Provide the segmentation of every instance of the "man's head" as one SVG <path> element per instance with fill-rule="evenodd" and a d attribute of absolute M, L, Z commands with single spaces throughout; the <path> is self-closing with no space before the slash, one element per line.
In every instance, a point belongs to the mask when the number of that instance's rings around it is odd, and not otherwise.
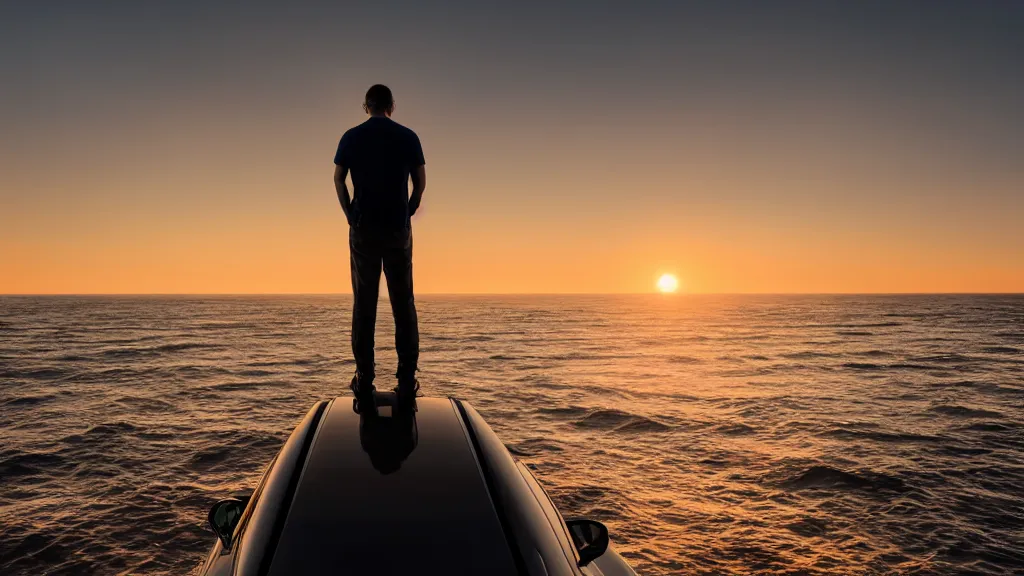
<path fill-rule="evenodd" d="M 392 93 L 388 87 L 381 84 L 377 84 L 370 87 L 366 94 L 364 104 L 364 109 L 368 114 L 375 115 L 385 115 L 390 117 L 394 110 L 395 105 Z"/>

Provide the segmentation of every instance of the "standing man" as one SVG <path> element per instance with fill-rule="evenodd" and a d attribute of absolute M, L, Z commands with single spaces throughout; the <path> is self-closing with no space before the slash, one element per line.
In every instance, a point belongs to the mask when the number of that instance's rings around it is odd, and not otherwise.
<path fill-rule="evenodd" d="M 352 344 L 356 362 L 356 373 L 351 386 L 357 401 L 373 403 L 375 369 L 374 356 L 374 333 L 381 269 L 385 274 L 395 325 L 395 342 L 398 359 L 398 401 L 404 404 L 413 402 L 418 386 L 416 376 L 419 349 L 418 325 L 413 293 L 411 217 L 419 207 L 426 184 L 424 155 L 418 137 L 414 132 L 390 119 L 395 107 L 391 89 L 378 83 L 367 91 L 363 107 L 369 118 L 363 123 L 347 131 L 340 140 L 335 159 L 334 180 L 338 197 L 349 225 L 352 285 L 354 298 Z M 350 171 L 354 197 L 349 197 L 345 180 Z"/>

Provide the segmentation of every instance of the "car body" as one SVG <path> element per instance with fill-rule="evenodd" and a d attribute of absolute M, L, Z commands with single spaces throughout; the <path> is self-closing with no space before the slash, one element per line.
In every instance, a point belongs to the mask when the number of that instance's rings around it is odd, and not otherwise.
<path fill-rule="evenodd" d="M 295 574 L 466 574 L 554 576 L 636 576 L 632 569 L 609 545 L 607 530 L 598 521 L 564 520 L 528 467 L 515 460 L 484 420 L 468 403 L 455 399 L 417 398 L 413 409 L 398 406 L 393 395 L 376 394 L 375 405 L 359 414 L 350 397 L 318 402 L 301 421 L 269 466 L 250 496 L 222 500 L 211 508 L 210 522 L 219 537 L 199 574 L 207 576 L 277 576 Z"/>

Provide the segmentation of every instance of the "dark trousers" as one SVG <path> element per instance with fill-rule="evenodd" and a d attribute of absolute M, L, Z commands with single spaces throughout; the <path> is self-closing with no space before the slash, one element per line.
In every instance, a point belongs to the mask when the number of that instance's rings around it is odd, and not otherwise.
<path fill-rule="evenodd" d="M 354 299 L 352 334 L 352 344 L 360 382 L 370 383 L 375 375 L 374 350 L 375 325 L 381 269 L 385 274 L 395 325 L 395 344 L 398 357 L 398 376 L 400 381 L 413 376 L 417 368 L 419 348 L 419 336 L 413 290 L 412 259 L 412 236 L 410 230 L 388 231 L 356 227 L 350 227 L 351 276 Z"/>

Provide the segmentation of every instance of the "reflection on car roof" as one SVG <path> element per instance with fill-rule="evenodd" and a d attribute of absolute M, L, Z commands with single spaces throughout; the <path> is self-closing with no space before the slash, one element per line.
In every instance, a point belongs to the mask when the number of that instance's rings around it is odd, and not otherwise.
<path fill-rule="evenodd" d="M 378 417 L 360 416 L 353 411 L 351 399 L 340 398 L 329 407 L 311 449 L 271 564 L 270 575 L 337 573 L 342 574 L 516 574 L 514 562 L 464 428 L 452 402 L 444 399 L 420 399 L 414 416 L 388 418 L 386 408 Z"/>

